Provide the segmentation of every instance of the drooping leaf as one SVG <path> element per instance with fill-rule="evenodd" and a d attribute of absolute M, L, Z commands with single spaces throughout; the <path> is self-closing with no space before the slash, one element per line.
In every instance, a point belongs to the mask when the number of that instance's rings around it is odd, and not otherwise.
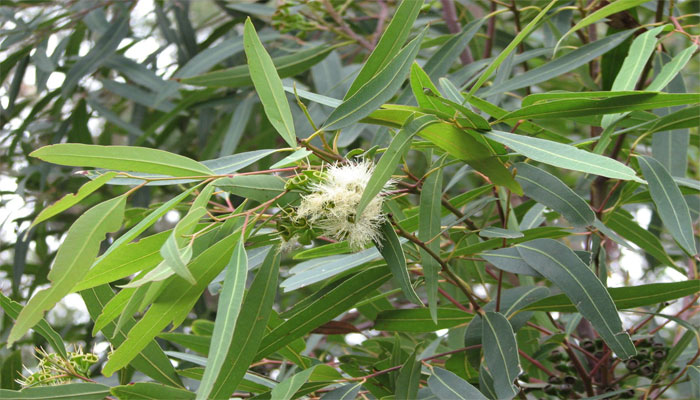
<path fill-rule="evenodd" d="M 588 266 L 570 249 L 559 242 L 549 239 L 539 239 L 516 245 L 521 257 L 534 269 L 557 285 L 577 306 L 578 311 L 592 324 L 611 349 L 621 358 L 628 358 L 636 354 L 636 350 L 627 332 L 622 328 L 622 324 L 614 303 L 605 288 Z"/>
<path fill-rule="evenodd" d="M 100 243 L 104 240 L 106 234 L 117 230 L 121 226 L 126 202 L 126 196 L 120 196 L 101 203 L 93 207 L 78 218 L 68 231 L 66 237 L 58 251 L 48 278 L 52 283 L 51 287 L 35 294 L 20 313 L 8 337 L 8 344 L 15 342 L 42 319 L 43 314 L 70 292 L 76 282 L 86 275 L 99 250 Z"/>
<path fill-rule="evenodd" d="M 483 328 L 482 341 L 485 362 L 489 369 L 494 379 L 494 387 L 498 398 L 511 398 L 516 395 L 518 391 L 514 386 L 514 382 L 520 371 L 520 367 L 517 344 L 515 338 L 511 325 L 505 317 L 501 313 L 487 311 L 483 314 L 481 319 Z"/>
<path fill-rule="evenodd" d="M 223 288 L 219 296 L 219 301 L 217 309 L 217 315 L 211 342 L 209 355 L 203 377 L 197 392 L 198 397 L 204 399 L 208 398 L 219 375 L 223 374 L 222 367 L 231 346 L 237 320 L 240 313 L 244 295 L 247 272 L 247 257 L 244 246 L 244 237 L 240 238 L 226 268 L 226 275 Z"/>
<path fill-rule="evenodd" d="M 541 169 L 526 163 L 518 163 L 513 167 L 517 169 L 516 179 L 523 188 L 524 193 L 529 197 L 534 199 L 538 202 L 560 213 L 574 226 L 587 226 L 593 224 L 595 218 L 595 214 L 586 201 L 578 195 L 564 183 L 553 175 Z"/>
<path fill-rule="evenodd" d="M 232 338 L 224 359 L 225 368 L 219 371 L 209 393 L 209 398 L 227 398 L 231 395 L 245 375 L 249 366 L 254 360 L 267 324 L 276 291 L 280 259 L 280 253 L 273 248 L 267 255 L 256 275 L 243 301 L 239 315 L 237 319 Z"/>
<path fill-rule="evenodd" d="M 264 48 L 249 17 L 245 22 L 244 33 L 244 46 L 252 81 L 259 96 L 267 117 L 269 121 L 291 148 L 297 147 L 293 118 L 279 75 L 271 58 Z"/>
<path fill-rule="evenodd" d="M 643 175 L 648 182 L 650 193 L 660 217 L 665 226 L 682 249 L 686 251 L 689 255 L 695 255 L 697 252 L 694 235 L 692 222 L 688 206 L 682 195 L 680 190 L 665 167 L 654 158 L 646 156 L 639 156 L 637 159 Z"/>
<path fill-rule="evenodd" d="M 432 239 L 440 234 L 441 226 L 441 212 L 442 184 L 443 170 L 440 166 L 444 158 L 440 158 L 433 166 L 439 168 L 427 177 L 423 184 L 420 197 L 419 224 L 418 238 L 424 242 L 433 241 L 426 245 L 436 254 L 440 254 L 440 238 Z M 428 303 L 430 312 L 433 322 L 437 323 L 438 277 L 441 266 L 427 251 L 421 249 L 421 262 L 426 283 L 426 290 L 428 298 Z"/>
<path fill-rule="evenodd" d="M 417 356 L 419 355 L 417 347 L 399 370 L 399 374 L 396 383 L 395 397 L 399 399 L 411 399 L 416 397 L 418 391 L 421 373 L 421 363 Z"/>
<path fill-rule="evenodd" d="M 437 322 L 434 322 L 431 314 L 429 310 L 424 308 L 392 310 L 382 311 L 377 315 L 373 329 L 384 331 L 415 332 L 433 332 L 437 330 L 450 328 L 467 323 L 472 320 L 473 315 L 455 308 L 441 307 L 437 309 Z"/>
<path fill-rule="evenodd" d="M 380 230 L 381 238 L 377 245 L 383 258 L 386 260 L 388 266 L 391 271 L 395 281 L 398 283 L 407 299 L 416 304 L 423 306 L 423 303 L 416 293 L 411 283 L 405 256 L 398 236 L 394 230 L 394 228 L 389 221 L 384 221 L 381 226 Z"/>

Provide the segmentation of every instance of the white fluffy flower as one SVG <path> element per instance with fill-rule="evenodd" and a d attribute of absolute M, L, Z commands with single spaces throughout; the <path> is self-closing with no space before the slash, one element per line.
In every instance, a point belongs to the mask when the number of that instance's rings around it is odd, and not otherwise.
<path fill-rule="evenodd" d="M 294 219 L 305 219 L 311 227 L 321 230 L 323 235 L 338 240 L 347 240 L 352 248 L 357 250 L 362 249 L 369 241 L 376 241 L 380 238 L 379 227 L 385 218 L 382 212 L 383 195 L 392 185 L 391 181 L 386 184 L 383 191 L 370 202 L 359 217 L 356 214 L 358 204 L 374 170 L 374 166 L 371 162 L 363 160 L 329 167 L 324 180 L 313 185 L 311 194 L 304 196 Z"/>

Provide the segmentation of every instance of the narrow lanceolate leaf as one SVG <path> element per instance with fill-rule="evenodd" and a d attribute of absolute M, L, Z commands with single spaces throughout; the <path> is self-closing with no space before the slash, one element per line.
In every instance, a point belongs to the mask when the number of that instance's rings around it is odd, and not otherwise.
<path fill-rule="evenodd" d="M 572 95 L 568 93 L 537 94 L 526 97 L 523 101 L 523 107 L 499 117 L 501 121 L 515 121 L 523 119 L 557 119 L 561 118 L 568 119 L 576 117 L 618 113 L 639 110 L 645 110 L 683 105 L 700 103 L 700 94 L 694 93 L 668 93 L 646 92 L 625 92 L 581 92 L 576 95 Z M 557 100 L 532 104 L 536 99 L 545 99 L 552 98 Z"/>
<path fill-rule="evenodd" d="M 593 224 L 595 220 L 595 214 L 586 201 L 578 195 L 564 183 L 553 175 L 541 169 L 526 163 L 516 163 L 515 167 L 517 171 L 516 179 L 523 188 L 525 195 L 534 199 L 538 202 L 562 214 L 569 222 L 575 226 L 587 226 Z"/>
<path fill-rule="evenodd" d="M 635 87 L 649 58 L 654 50 L 657 42 L 656 36 L 665 26 L 660 26 L 647 31 L 635 38 L 630 47 L 627 55 L 613 83 L 611 91 L 621 91 L 634 90 Z M 609 114 L 603 116 L 601 126 L 604 128 L 608 127 L 615 120 L 620 117 L 620 114 Z"/>
<path fill-rule="evenodd" d="M 289 343 L 338 316 L 342 312 L 354 307 L 355 303 L 387 281 L 391 274 L 385 266 L 369 268 L 344 280 L 310 301 L 294 308 L 289 312 L 292 316 L 263 337 L 256 359 L 260 359 L 269 355 Z"/>
<path fill-rule="evenodd" d="M 101 400 L 110 395 L 110 387 L 105 385 L 96 383 L 85 382 L 83 383 L 72 383 L 39 387 L 31 387 L 18 391 L 0 389 L 0 398 L 4 400 L 23 400 L 27 399 L 44 400 L 62 399 L 71 400 Z"/>
<path fill-rule="evenodd" d="M 264 48 L 249 17 L 245 22 L 244 33 L 244 47 L 252 80 L 269 121 L 286 142 L 293 148 L 297 147 L 294 125 L 290 107 L 287 101 L 280 77 L 271 58 Z"/>
<path fill-rule="evenodd" d="M 490 138 L 509 147 L 516 152 L 539 162 L 563 168 L 623 180 L 633 180 L 642 183 L 646 183 L 635 175 L 634 170 L 613 159 L 585 151 L 572 146 L 547 140 L 493 130 L 485 135 Z"/>
<path fill-rule="evenodd" d="M 391 98 L 402 85 L 416 56 L 426 30 L 424 30 L 410 42 L 385 66 L 355 93 L 347 99 L 331 113 L 324 124 L 323 129 L 327 131 L 344 128 L 368 116 Z"/>
<path fill-rule="evenodd" d="M 249 366 L 254 360 L 269 318 L 276 291 L 280 260 L 280 252 L 273 248 L 267 255 L 262 265 L 259 269 L 242 304 L 240 313 L 237 319 L 230 346 L 225 354 L 224 362 L 225 368 L 218 374 L 208 397 L 214 399 L 227 398 L 231 395 L 243 378 Z"/>
<path fill-rule="evenodd" d="M 662 164 L 652 157 L 644 156 L 637 157 L 642 174 L 647 180 L 651 196 L 661 219 L 664 225 L 669 231 L 680 247 L 690 255 L 694 255 L 698 252 L 696 248 L 692 223 L 688 206 L 675 182 L 670 174 Z"/>
<path fill-rule="evenodd" d="M 558 48 L 560 43 L 569 35 L 574 32 L 598 21 L 610 15 L 635 7 L 647 1 L 645 0 L 619 0 L 609 4 L 584 18 L 562 36 L 558 42 L 556 47 Z"/>
<path fill-rule="evenodd" d="M 162 383 L 172 386 L 182 387 L 182 384 L 170 361 L 163 351 L 155 341 L 151 340 L 134 358 L 129 364 L 146 375 Z M 104 285 L 90 288 L 80 292 L 92 320 L 95 321 L 102 312 L 104 308 L 115 295 L 109 285 Z M 101 330 L 116 349 L 126 340 L 127 332 L 137 323 L 132 317 L 128 317 L 122 328 L 117 328 L 114 322 L 109 323 Z"/>
<path fill-rule="evenodd" d="M 494 387 L 499 399 L 504 398 L 512 398 L 518 391 L 513 384 L 520 371 L 520 367 L 517 344 L 515 340 L 515 335 L 510 323 L 501 313 L 487 311 L 482 316 L 482 339 L 485 362 L 494 378 Z"/>
<path fill-rule="evenodd" d="M 276 386 L 273 389 L 270 394 L 271 398 L 277 400 L 290 400 L 295 394 L 309 378 L 315 369 L 315 366 L 295 374 L 292 376 L 286 379 Z"/>
<path fill-rule="evenodd" d="M 414 303 L 422 306 L 423 304 L 413 288 L 408 271 L 406 260 L 399 238 L 392 225 L 389 221 L 385 221 L 381 226 L 380 230 L 381 238 L 377 246 L 390 269 L 396 282 L 398 283 L 407 299 Z"/>
<path fill-rule="evenodd" d="M 396 382 L 396 388 L 395 395 L 397 399 L 411 399 L 416 398 L 420 381 L 421 369 L 421 363 L 419 359 L 417 359 L 418 354 L 418 348 L 416 348 L 403 365 L 399 371 L 399 375 Z"/>
<path fill-rule="evenodd" d="M 456 308 L 441 307 L 437 309 L 437 322 L 434 322 L 430 311 L 424 308 L 389 310 L 379 312 L 372 329 L 384 331 L 413 332 L 433 332 L 437 330 L 450 328 L 468 323 L 472 320 L 474 314 L 469 314 Z"/>
<path fill-rule="evenodd" d="M 345 101 L 349 98 L 373 78 L 388 64 L 396 57 L 408 36 L 423 4 L 424 0 L 404 0 L 396 9 L 386 30 L 382 35 L 379 41 L 360 71 L 345 96 Z"/>
<path fill-rule="evenodd" d="M 201 399 L 207 399 L 213 389 L 213 385 L 219 376 L 225 372 L 222 368 L 232 342 L 236 324 L 241 308 L 244 295 L 247 270 L 247 257 L 244 246 L 244 238 L 238 241 L 231 258 L 226 268 L 226 275 L 223 288 L 220 294 L 214 330 L 211 341 L 209 355 L 203 377 L 196 396 Z"/>
<path fill-rule="evenodd" d="M 106 146 L 67 143 L 45 146 L 31 153 L 30 156 L 36 157 L 44 161 L 56 164 L 78 167 L 89 167 L 158 174 L 173 176 L 205 176 L 213 174 L 210 169 L 198 162 L 186 157 L 161 150 L 134 146 Z"/>
<path fill-rule="evenodd" d="M 656 283 L 629 287 L 609 288 L 607 289 L 615 304 L 617 309 L 630 309 L 638 307 L 648 306 L 674 300 L 700 292 L 700 280 L 689 280 L 680 282 Z M 572 302 L 567 298 L 565 294 L 559 294 L 545 298 L 527 306 L 524 310 L 551 312 L 576 312 L 576 308 Z"/>
<path fill-rule="evenodd" d="M 364 210 L 369 204 L 381 191 L 390 178 L 402 158 L 409 149 L 412 138 L 426 127 L 439 121 L 434 115 L 424 115 L 412 120 L 407 121 L 404 126 L 394 138 L 386 151 L 379 160 L 357 206 L 357 215 L 361 215 Z"/>
<path fill-rule="evenodd" d="M 42 319 L 43 314 L 70 292 L 76 281 L 80 280 L 88 271 L 99 250 L 100 243 L 104 240 L 106 234 L 117 230 L 121 226 L 125 208 L 126 196 L 121 196 L 96 205 L 79 217 L 69 229 L 65 239 L 58 251 L 48 278 L 52 284 L 50 288 L 40 291 L 33 296 L 25 307 L 20 313 L 9 335 L 8 344 L 15 342 Z"/>
<path fill-rule="evenodd" d="M 465 25 L 461 32 L 454 35 L 441 46 L 435 52 L 425 63 L 424 68 L 431 79 L 437 79 L 444 76 L 452 65 L 454 61 L 468 44 L 486 20 L 486 18 L 482 18 L 477 20 L 474 20 Z"/>
<path fill-rule="evenodd" d="M 284 78 L 294 76 L 307 70 L 324 59 L 329 53 L 344 44 L 332 45 L 323 44 L 312 48 L 301 50 L 291 54 L 278 57 L 271 59 L 280 78 Z M 253 83 L 248 65 L 241 65 L 234 67 L 222 70 L 215 71 L 202 75 L 179 79 L 180 82 L 187 84 L 210 87 L 224 87 L 235 88 L 252 85 Z"/>
<path fill-rule="evenodd" d="M 455 374 L 447 370 L 436 367 L 432 367 L 432 374 L 428 380 L 428 386 L 431 392 L 441 400 L 487 400 L 488 398 L 482 394 L 479 390 Z"/>
<path fill-rule="evenodd" d="M 663 116 L 653 121 L 651 125 L 646 131 L 653 133 L 664 131 L 672 131 L 672 130 L 696 127 L 700 125 L 700 106 L 691 106 Z M 668 134 L 673 136 L 673 131 Z"/>
<path fill-rule="evenodd" d="M 145 400 L 160 399 L 168 399 L 189 400 L 195 398 L 195 394 L 187 390 L 166 386 L 160 384 L 148 382 L 137 382 L 125 385 L 115 386 L 110 389 L 111 394 L 122 400 L 134 400 L 141 399 Z"/>
<path fill-rule="evenodd" d="M 440 234 L 441 226 L 441 212 L 442 184 L 443 168 L 439 168 L 441 163 L 444 158 L 442 158 L 432 165 L 438 169 L 426 178 L 422 187 L 420 198 L 419 221 L 419 225 L 418 238 L 424 242 L 428 242 L 436 236 Z M 426 250 L 421 249 L 421 263 L 426 284 L 426 289 L 428 300 L 429 309 L 433 322 L 437 323 L 438 278 L 438 276 L 441 266 Z M 440 238 L 439 237 L 428 244 L 428 246 L 435 254 L 439 254 L 440 250 Z"/>
<path fill-rule="evenodd" d="M 29 229 L 43 221 L 47 220 L 73 206 L 101 187 L 115 176 L 116 172 L 108 172 L 91 181 L 86 183 L 74 194 L 68 194 L 50 206 L 41 210 L 39 214 L 32 223 Z"/>
<path fill-rule="evenodd" d="M 539 67 L 518 75 L 504 82 L 483 89 L 478 94 L 482 97 L 514 90 L 540 83 L 561 75 L 573 70 L 583 65 L 616 47 L 634 33 L 635 29 L 631 29 L 622 31 L 585 45 L 561 57 L 555 59 Z"/>
<path fill-rule="evenodd" d="M 125 366 L 163 329 L 173 321 L 177 326 L 187 315 L 211 280 L 215 278 L 229 260 L 233 250 L 233 246 L 237 241 L 241 231 L 237 231 L 218 242 L 203 252 L 190 263 L 190 270 L 195 278 L 197 284 L 193 285 L 178 276 L 173 279 L 141 319 L 129 332 L 127 340 L 113 353 L 102 371 L 105 376 L 109 376 L 117 370 Z"/>
<path fill-rule="evenodd" d="M 591 322 L 594 327 L 612 350 L 621 358 L 629 358 L 637 353 L 628 333 L 622 327 L 621 321 L 613 300 L 603 285 L 591 270 L 573 251 L 563 244 L 550 239 L 538 239 L 525 243 L 516 245 L 521 257 L 534 269 L 558 286 L 572 301 L 583 316 Z"/>
<path fill-rule="evenodd" d="M 47 340 L 48 343 L 52 346 L 53 350 L 65 358 L 68 358 L 64 343 L 61 337 L 49 324 L 43 317 L 33 328 L 38 333 Z M 23 308 L 19 303 L 13 301 L 0 292 L 0 306 L 8 316 L 14 320 L 16 320 Z"/>
<path fill-rule="evenodd" d="M 520 256 L 516 248 L 506 247 L 478 254 L 484 259 L 492 264 L 501 270 L 517 274 L 521 274 L 539 277 L 541 276 L 538 272 L 531 267 Z"/>
<path fill-rule="evenodd" d="M 471 97 L 486 81 L 490 76 L 505 60 L 510 54 L 535 28 L 539 22 L 556 3 L 556 1 L 551 1 L 548 5 L 541 10 L 518 34 L 489 66 L 481 75 L 470 91 L 467 97 Z"/>

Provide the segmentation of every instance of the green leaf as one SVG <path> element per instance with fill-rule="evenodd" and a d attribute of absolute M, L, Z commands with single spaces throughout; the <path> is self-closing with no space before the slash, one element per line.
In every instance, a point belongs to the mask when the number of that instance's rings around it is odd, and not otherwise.
<path fill-rule="evenodd" d="M 100 37 L 89 52 L 72 65 L 66 74 L 66 77 L 62 85 L 61 92 L 64 97 L 68 97 L 69 94 L 82 78 L 94 72 L 107 60 L 108 56 L 112 55 L 117 49 L 122 40 L 127 34 L 129 30 L 129 12 L 122 12 L 121 15 L 117 14 L 113 19 L 109 27 Z"/>
<path fill-rule="evenodd" d="M 465 25 L 461 32 L 454 35 L 447 40 L 443 45 L 439 47 L 425 63 L 424 68 L 428 75 L 432 79 L 437 79 L 443 77 L 448 71 L 454 61 L 468 44 L 486 20 L 486 18 L 482 18 L 471 21 Z"/>
<path fill-rule="evenodd" d="M 190 270 L 195 278 L 197 284 L 193 285 L 179 277 L 174 277 L 169 281 L 167 290 L 164 290 L 142 318 L 129 332 L 127 340 L 113 353 L 102 371 L 105 376 L 109 376 L 114 372 L 128 364 L 159 332 L 172 322 L 176 326 L 185 318 L 208 284 L 224 267 L 233 252 L 233 244 L 237 241 L 240 234 L 240 229 L 215 244 L 202 253 L 190 263 Z"/>
<path fill-rule="evenodd" d="M 42 209 L 41 211 L 34 220 L 28 230 L 41 222 L 45 221 L 77 204 L 102 186 L 117 174 L 113 172 L 108 172 L 100 176 L 96 179 L 86 183 L 80 188 L 76 194 L 68 194 L 50 206 Z"/>
<path fill-rule="evenodd" d="M 71 383 L 40 387 L 34 387 L 26 388 L 20 391 L 4 390 L 0 388 L 0 397 L 4 400 L 23 400 L 27 399 L 44 400 L 64 399 L 75 400 L 102 400 L 111 393 L 109 386 L 96 383 L 83 382 L 85 383 Z"/>
<path fill-rule="evenodd" d="M 468 98 L 475 94 L 478 89 L 483 85 L 490 76 L 503 62 L 510 54 L 535 28 L 539 22 L 546 14 L 558 1 L 553 0 L 534 17 L 517 35 L 487 68 L 480 76 L 476 83 L 472 87 L 467 96 Z"/>
<path fill-rule="evenodd" d="M 437 322 L 434 322 L 430 311 L 424 308 L 391 310 L 381 311 L 377 316 L 373 329 L 383 331 L 414 332 L 433 332 L 442 329 L 446 329 L 465 324 L 472 320 L 473 315 L 460 310 L 456 308 L 441 307 L 436 309 L 437 317 Z"/>
<path fill-rule="evenodd" d="M 539 239 L 516 245 L 521 257 L 534 269 L 558 286 L 577 306 L 578 311 L 589 320 L 606 343 L 620 357 L 625 359 L 637 354 L 634 346 L 627 332 L 623 329 L 619 315 L 612 299 L 603 285 L 591 270 L 571 249 L 556 241 L 549 239 Z"/>
<path fill-rule="evenodd" d="M 194 334 L 192 334 L 165 332 L 158 335 L 158 337 L 199 353 L 205 355 L 209 353 L 211 336 L 201 336 Z"/>
<path fill-rule="evenodd" d="M 576 31 L 594 23 L 610 15 L 618 13 L 637 6 L 646 2 L 646 0 L 618 0 L 599 9 L 593 13 L 588 15 L 577 23 L 562 36 L 557 43 L 555 50 L 559 47 L 559 45 L 567 36 Z"/>
<path fill-rule="evenodd" d="M 344 43 L 334 45 L 323 44 L 318 46 L 302 50 L 286 55 L 271 59 L 280 78 L 292 77 L 300 74 L 321 61 L 333 50 L 344 45 Z M 179 81 L 186 84 L 210 87 L 222 87 L 235 88 L 253 85 L 248 64 L 216 71 L 201 75 L 179 79 Z"/>
<path fill-rule="evenodd" d="M 216 186 L 232 194 L 260 202 L 264 202 L 272 199 L 277 196 L 285 190 L 285 181 L 281 177 L 274 175 L 237 175 L 231 178 L 222 178 L 216 181 Z"/>
<path fill-rule="evenodd" d="M 230 343 L 236 345 L 228 347 L 224 361 L 225 368 L 218 373 L 208 398 L 227 398 L 231 395 L 245 375 L 247 370 L 256 357 L 256 353 L 261 343 L 260 339 L 264 334 L 274 300 L 277 284 L 280 261 L 280 255 L 278 249 L 272 249 L 267 255 L 262 265 L 258 271 L 242 304 L 240 313 L 237 319 Z"/>
<path fill-rule="evenodd" d="M 516 179 L 523 188 L 525 195 L 550 208 L 560 213 L 574 226 L 585 226 L 592 225 L 595 220 L 595 214 L 586 201 L 578 195 L 564 183 L 553 175 L 541 169 L 526 163 L 516 163 L 514 167 L 517 171 Z"/>
<path fill-rule="evenodd" d="M 423 307 L 421 299 L 419 298 L 411 284 L 411 280 L 408 272 L 406 260 L 399 238 L 390 221 L 384 221 L 380 228 L 380 232 L 381 236 L 380 241 L 376 244 L 391 271 L 395 281 L 397 282 L 408 300 Z"/>
<path fill-rule="evenodd" d="M 134 358 L 130 363 L 130 365 L 152 378 L 162 383 L 172 386 L 182 387 L 182 384 L 170 361 L 155 341 L 151 340 Z M 115 296 L 109 285 L 102 285 L 84 290 L 80 292 L 92 320 L 95 321 L 102 312 L 104 308 Z M 137 322 L 129 316 L 126 320 L 121 328 L 117 328 L 114 322 L 109 323 L 101 330 L 105 335 L 113 346 L 118 348 L 126 339 L 127 333 Z"/>
<path fill-rule="evenodd" d="M 358 382 L 356 383 L 349 383 L 344 385 L 324 394 L 321 398 L 321 400 L 355 400 L 362 386 L 362 382 Z"/>
<path fill-rule="evenodd" d="M 106 257 L 101 258 L 98 262 L 94 263 L 92 267 L 81 281 L 72 290 L 77 292 L 92 287 L 119 280 L 141 271 L 149 270 L 161 261 L 160 249 L 170 234 L 170 231 L 165 231 L 142 239 L 136 242 L 120 246 Z"/>
<path fill-rule="evenodd" d="M 498 268 L 502 270 L 516 274 L 520 274 L 538 277 L 542 276 L 538 272 L 527 264 L 520 256 L 516 248 L 511 247 L 507 247 L 480 253 L 478 255 Z"/>
<path fill-rule="evenodd" d="M 643 110 L 700 103 L 700 94 L 694 93 L 662 93 L 637 91 L 639 92 L 582 92 L 578 95 L 574 96 L 568 93 L 540 95 L 531 95 L 524 99 L 522 108 L 509 113 L 499 118 L 502 121 L 508 121 L 524 119 L 570 119 L 576 117 L 607 114 L 611 114 L 636 110 Z M 565 97 L 565 99 L 533 104 L 534 99 L 554 98 Z"/>
<path fill-rule="evenodd" d="M 619 71 L 612 85 L 611 91 L 621 91 L 634 90 L 638 80 L 642 73 L 645 66 L 656 46 L 657 40 L 656 36 L 666 26 L 659 26 L 643 33 L 634 39 Z M 601 127 L 606 128 L 611 125 L 614 121 L 622 115 L 619 114 L 610 114 L 602 116 Z"/>
<path fill-rule="evenodd" d="M 62 338 L 49 324 L 43 317 L 32 329 L 45 338 L 52 347 L 54 351 L 61 355 L 62 357 L 67 359 L 68 357 Z M 14 320 L 16 320 L 23 308 L 21 304 L 13 301 L 8 297 L 1 293 L 0 294 L 0 306 L 8 316 Z"/>
<path fill-rule="evenodd" d="M 289 311 L 292 316 L 263 337 L 255 359 L 260 359 L 269 355 L 287 344 L 329 321 L 343 312 L 353 307 L 361 299 L 387 281 L 392 273 L 384 266 L 370 268 L 351 276 L 324 292 L 317 298 L 312 298 L 306 303 L 301 304 Z"/>
<path fill-rule="evenodd" d="M 638 156 L 639 165 L 643 175 L 647 179 L 650 193 L 660 217 L 665 227 L 666 227 L 682 249 L 692 256 L 697 253 L 692 223 L 688 206 L 672 177 L 665 167 L 654 158 L 646 156 Z"/>
<path fill-rule="evenodd" d="M 617 209 L 609 215 L 605 221 L 605 225 L 624 238 L 634 243 L 661 263 L 675 268 L 679 268 L 666 252 L 658 237 L 646 229 L 642 228 L 628 213 L 621 209 Z"/>
<path fill-rule="evenodd" d="M 410 85 L 415 98 L 419 107 L 427 109 L 430 109 L 444 113 L 447 115 L 453 115 L 453 110 L 433 97 L 427 95 L 424 91 L 428 90 L 438 94 L 439 92 L 425 71 L 415 62 L 411 65 L 410 78 Z"/>
<path fill-rule="evenodd" d="M 368 116 L 391 98 L 402 85 L 417 54 L 426 31 L 424 30 L 410 42 L 385 66 L 355 93 L 349 97 L 329 115 L 322 128 L 327 131 L 344 128 Z"/>
<path fill-rule="evenodd" d="M 106 146 L 66 143 L 46 146 L 31 153 L 30 156 L 36 157 L 46 162 L 77 167 L 90 167 L 159 174 L 174 176 L 206 176 L 214 174 L 211 170 L 200 163 L 186 157 L 161 150 L 134 146 Z"/>
<path fill-rule="evenodd" d="M 591 43 L 586 44 L 575 50 L 561 57 L 552 60 L 541 66 L 518 75 L 504 82 L 483 89 L 478 93 L 480 97 L 487 97 L 491 95 L 514 90 L 534 85 L 562 75 L 579 67 L 615 48 L 623 42 L 635 32 L 632 28 L 606 37 Z"/>
<path fill-rule="evenodd" d="M 487 311 L 482 316 L 482 325 L 483 329 L 482 334 L 483 349 L 485 362 L 494 378 L 494 387 L 499 399 L 504 398 L 512 398 L 518 391 L 513 384 L 520 372 L 520 367 L 517 344 L 515 340 L 515 335 L 509 321 L 500 313 Z"/>
<path fill-rule="evenodd" d="M 692 295 L 700 290 L 700 280 L 690 280 L 686 281 L 665 283 L 657 283 L 633 286 L 614 288 L 606 288 L 614 302 L 617 309 L 629 309 L 657 304 L 673 300 Z M 565 294 L 557 294 L 538 301 L 524 308 L 524 310 L 552 312 L 576 312 L 576 308 Z"/>
<path fill-rule="evenodd" d="M 444 161 L 446 157 L 442 157 L 431 166 L 438 169 L 428 176 L 424 181 L 420 195 L 419 224 L 418 238 L 424 242 L 433 241 L 426 245 L 436 254 L 440 254 L 440 238 L 433 240 L 432 239 L 440 234 L 441 229 L 442 193 L 443 169 L 441 165 Z M 426 285 L 426 289 L 430 313 L 434 322 L 437 323 L 438 279 L 438 275 L 441 268 L 440 264 L 431 256 L 425 250 L 421 249 L 421 262 Z"/>
<path fill-rule="evenodd" d="M 677 75 L 686 65 L 699 46 L 694 44 L 677 54 L 670 62 L 669 62 L 664 65 L 658 75 L 653 80 L 646 89 L 648 91 L 660 91 L 664 89 Z"/>
<path fill-rule="evenodd" d="M 286 379 L 272 389 L 271 394 L 271 398 L 277 400 L 290 400 L 293 396 L 310 377 L 316 367 L 315 366 L 302 371 L 301 371 Z"/>
<path fill-rule="evenodd" d="M 155 399 L 195 399 L 195 394 L 186 390 L 149 382 L 137 382 L 126 385 L 115 386 L 110 389 L 111 394 L 115 396 L 119 399 L 129 400 L 136 399 L 142 399 L 146 400 Z"/>
<path fill-rule="evenodd" d="M 646 183 L 635 175 L 634 170 L 613 159 L 582 150 L 569 145 L 558 143 L 548 140 L 536 138 L 493 130 L 485 135 L 490 138 L 511 148 L 516 152 L 539 162 L 563 168 L 623 180 L 633 180 L 642 183 Z"/>
<path fill-rule="evenodd" d="M 344 99 L 347 100 L 359 91 L 365 85 L 379 74 L 390 62 L 396 58 L 407 38 L 425 0 L 403 0 L 396 9 L 386 30 L 381 36 L 379 41 L 348 90 Z"/>
<path fill-rule="evenodd" d="M 16 322 L 11 331 L 7 341 L 9 345 L 16 341 L 41 320 L 44 312 L 50 309 L 66 295 L 70 293 L 76 281 L 81 280 L 87 273 L 99 250 L 100 243 L 104 240 L 107 233 L 113 232 L 121 227 L 126 201 L 126 196 L 122 196 L 103 202 L 93 207 L 78 218 L 68 231 L 66 237 L 58 251 L 48 278 L 52 283 L 51 287 L 38 292 L 32 297 L 17 318 Z"/>
<path fill-rule="evenodd" d="M 290 147 L 297 148 L 296 137 L 292 114 L 279 76 L 271 58 L 264 48 L 249 17 L 245 21 L 244 34 L 244 45 L 252 80 L 259 96 L 266 115 L 269 121 Z"/>
<path fill-rule="evenodd" d="M 417 359 L 418 354 L 418 348 L 415 348 L 412 354 L 408 358 L 399 371 L 398 377 L 396 381 L 396 388 L 395 395 L 397 399 L 411 399 L 416 398 L 419 386 L 421 374 L 421 367 L 422 365 L 420 359 Z"/>
<path fill-rule="evenodd" d="M 431 368 L 432 373 L 427 382 L 430 389 L 440 400 L 453 400 L 457 399 L 464 400 L 488 400 L 479 390 L 455 374 L 447 370 L 436 367 Z"/>
<path fill-rule="evenodd" d="M 245 289 L 245 285 L 248 267 L 248 261 L 244 246 L 245 239 L 241 237 L 226 268 L 226 275 L 223 288 L 220 294 L 214 330 L 211 341 L 209 356 L 202 380 L 197 392 L 197 397 L 204 399 L 208 398 L 213 389 L 213 385 L 221 375 L 226 372 L 222 369 L 225 359 L 231 346 L 237 320 L 241 310 Z"/>
<path fill-rule="evenodd" d="M 22 350 L 18 349 L 9 354 L 1 363 L 0 374 L 0 389 L 19 390 L 21 387 L 18 381 L 23 378 Z"/>
<path fill-rule="evenodd" d="M 697 127 L 700 123 L 700 106 L 691 106 L 663 116 L 651 122 L 653 122 L 647 130 L 648 132 L 653 133 L 664 131 L 670 131 L 678 129 Z"/>
<path fill-rule="evenodd" d="M 390 178 L 402 158 L 408 150 L 413 137 L 428 126 L 439 121 L 435 116 L 429 115 L 424 115 L 415 119 L 411 119 L 406 122 L 403 127 L 392 140 L 389 146 L 377 164 L 362 194 L 357 206 L 357 216 L 361 215 L 364 210 L 370 203 L 382 190 Z"/>

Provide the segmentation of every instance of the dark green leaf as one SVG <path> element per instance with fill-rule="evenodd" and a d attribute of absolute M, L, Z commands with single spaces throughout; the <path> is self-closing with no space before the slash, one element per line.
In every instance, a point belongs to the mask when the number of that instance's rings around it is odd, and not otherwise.
<path fill-rule="evenodd" d="M 388 266 L 391 271 L 395 281 L 398 283 L 407 299 L 416 304 L 423 306 L 422 302 L 415 292 L 412 285 L 407 267 L 406 260 L 399 238 L 392 225 L 389 221 L 384 221 L 381 226 L 380 230 L 381 238 L 377 245 L 383 257 L 386 261 Z"/>

